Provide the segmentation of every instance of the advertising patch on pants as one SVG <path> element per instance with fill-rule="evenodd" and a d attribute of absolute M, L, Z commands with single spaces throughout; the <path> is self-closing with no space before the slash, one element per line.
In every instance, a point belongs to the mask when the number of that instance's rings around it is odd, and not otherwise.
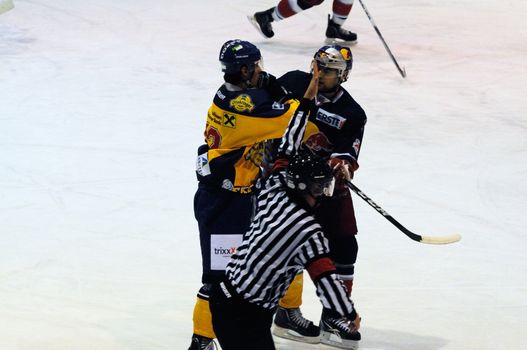
<path fill-rule="evenodd" d="M 225 270 L 226 266 L 230 259 L 231 255 L 235 253 L 237 247 L 241 244 L 243 235 L 239 234 L 212 234 L 211 237 L 211 270 Z"/>

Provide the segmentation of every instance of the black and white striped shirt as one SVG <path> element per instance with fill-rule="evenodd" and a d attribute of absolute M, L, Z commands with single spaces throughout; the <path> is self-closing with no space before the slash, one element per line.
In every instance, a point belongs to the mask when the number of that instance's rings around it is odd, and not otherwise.
<path fill-rule="evenodd" d="M 341 315 L 354 319 L 355 313 L 353 304 L 347 296 L 343 283 L 337 279 L 335 266 L 329 257 L 329 244 L 320 226 L 315 220 L 309 207 L 297 198 L 286 186 L 285 170 L 270 175 L 257 197 L 256 213 L 249 230 L 244 236 L 243 241 L 227 265 L 226 272 L 230 284 L 239 295 L 246 300 L 267 309 L 274 309 L 296 275 L 306 268 L 315 284 L 317 293 L 325 308 L 333 310 Z M 300 144 L 307 121 L 307 112 L 303 112 L 302 103 L 291 121 L 284 135 L 279 153 L 287 157 L 294 155 Z"/>

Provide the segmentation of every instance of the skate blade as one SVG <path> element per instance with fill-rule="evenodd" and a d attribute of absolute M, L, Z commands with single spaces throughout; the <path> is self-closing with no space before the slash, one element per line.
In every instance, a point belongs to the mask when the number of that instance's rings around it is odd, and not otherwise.
<path fill-rule="evenodd" d="M 345 41 L 340 39 L 334 38 L 327 38 L 326 37 L 325 42 L 327 45 L 335 45 L 353 46 L 357 44 L 358 42 L 358 40 L 350 41 Z"/>
<path fill-rule="evenodd" d="M 304 336 L 292 330 L 280 327 L 281 326 L 273 325 L 272 334 L 278 337 L 296 341 L 301 342 L 312 344 L 316 344 L 320 343 L 320 338 L 319 336 L 315 337 Z"/>
<path fill-rule="evenodd" d="M 322 331 L 321 333 L 320 342 L 327 345 L 343 349 L 355 350 L 359 349 L 359 341 L 349 340 L 343 339 L 339 336 L 333 333 L 329 332 Z"/>

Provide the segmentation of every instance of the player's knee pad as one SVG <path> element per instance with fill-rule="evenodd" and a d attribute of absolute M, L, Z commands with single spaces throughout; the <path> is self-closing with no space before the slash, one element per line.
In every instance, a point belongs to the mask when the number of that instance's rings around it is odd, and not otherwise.
<path fill-rule="evenodd" d="M 279 304 L 281 307 L 289 309 L 295 308 L 299 308 L 302 303 L 303 281 L 303 273 L 299 273 L 301 274 L 297 274 L 289 286 L 287 291 L 285 295 L 280 299 Z"/>

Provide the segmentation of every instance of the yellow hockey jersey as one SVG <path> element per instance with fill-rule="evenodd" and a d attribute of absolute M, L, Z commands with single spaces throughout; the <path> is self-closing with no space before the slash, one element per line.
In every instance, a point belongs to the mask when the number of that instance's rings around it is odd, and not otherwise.
<path fill-rule="evenodd" d="M 204 134 L 207 147 L 200 147 L 197 164 L 197 175 L 201 183 L 220 187 L 231 191 L 243 193 L 250 193 L 258 177 L 262 160 L 265 140 L 280 138 L 283 134 L 292 116 L 299 104 L 298 100 L 290 100 L 283 104 L 273 101 L 265 89 L 250 89 L 235 91 L 230 91 L 223 85 L 217 92 L 214 98 L 212 106 L 208 110 L 207 121 Z M 317 127 L 313 123 L 309 123 L 306 132 L 306 136 L 318 131 Z"/>

